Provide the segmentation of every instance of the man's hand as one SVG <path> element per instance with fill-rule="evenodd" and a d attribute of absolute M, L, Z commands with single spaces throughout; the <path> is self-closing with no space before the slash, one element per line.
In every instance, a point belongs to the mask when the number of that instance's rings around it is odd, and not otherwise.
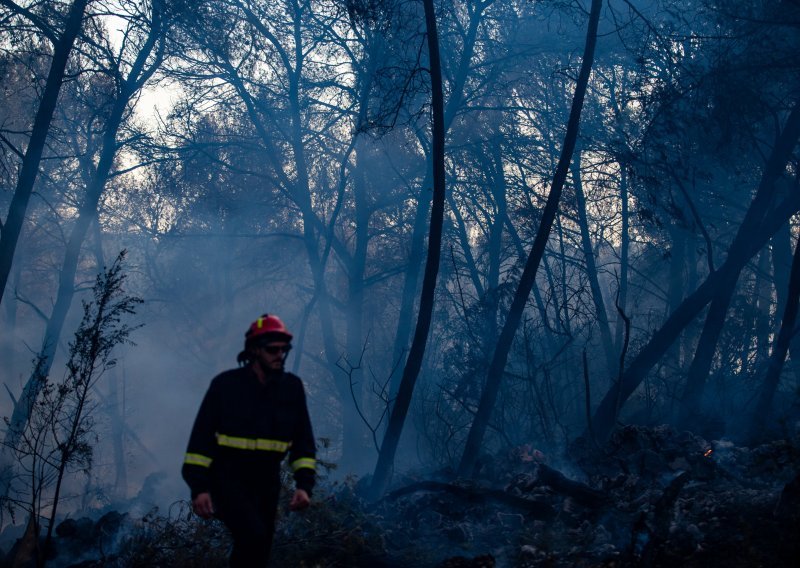
<path fill-rule="evenodd" d="M 192 503 L 194 513 L 201 517 L 201 518 L 208 519 L 212 517 L 214 512 L 213 504 L 211 498 L 210 493 L 207 492 L 198 494 L 193 500 Z"/>
<path fill-rule="evenodd" d="M 308 494 L 305 490 L 297 488 L 290 502 L 289 506 L 290 510 L 294 511 L 298 511 L 304 509 L 308 507 L 310 503 L 310 498 Z"/>

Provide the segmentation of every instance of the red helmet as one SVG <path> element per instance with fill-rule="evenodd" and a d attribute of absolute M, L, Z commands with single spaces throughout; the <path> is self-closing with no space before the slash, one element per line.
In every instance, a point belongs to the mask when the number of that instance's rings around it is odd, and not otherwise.
<path fill-rule="evenodd" d="M 293 336 L 286 328 L 283 322 L 275 315 L 264 314 L 250 325 L 245 334 L 245 342 L 248 347 L 257 340 L 276 341 L 281 341 L 290 342 Z"/>

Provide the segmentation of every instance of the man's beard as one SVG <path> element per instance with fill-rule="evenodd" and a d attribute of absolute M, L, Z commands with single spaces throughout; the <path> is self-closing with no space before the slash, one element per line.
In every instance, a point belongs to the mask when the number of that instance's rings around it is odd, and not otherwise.
<path fill-rule="evenodd" d="M 284 371 L 284 361 L 281 361 L 279 368 L 273 368 L 272 366 L 262 362 L 261 360 L 257 360 L 257 363 L 260 367 L 265 377 L 268 379 L 279 377 L 283 375 Z"/>

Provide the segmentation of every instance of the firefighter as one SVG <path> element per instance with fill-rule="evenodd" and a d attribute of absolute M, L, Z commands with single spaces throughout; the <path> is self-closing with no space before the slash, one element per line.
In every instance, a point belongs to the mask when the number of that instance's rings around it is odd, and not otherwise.
<path fill-rule="evenodd" d="M 190 488 L 193 511 L 202 518 L 220 518 L 230 531 L 234 543 L 229 562 L 232 567 L 266 566 L 270 554 L 280 487 L 280 464 L 288 453 L 296 488 L 289 505 L 292 511 L 308 507 L 315 480 L 315 445 L 302 382 L 298 377 L 284 370 L 284 364 L 291 347 L 292 335 L 277 316 L 265 314 L 255 320 L 246 332 L 244 349 L 239 355 L 240 367 L 220 374 L 213 379 L 199 409 L 191 434 L 181 473 Z"/>

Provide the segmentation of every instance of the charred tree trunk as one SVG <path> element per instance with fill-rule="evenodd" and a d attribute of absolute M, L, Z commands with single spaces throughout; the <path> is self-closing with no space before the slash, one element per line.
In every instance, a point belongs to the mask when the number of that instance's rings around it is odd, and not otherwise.
<path fill-rule="evenodd" d="M 688 242 L 690 237 L 688 229 L 680 223 L 674 222 L 669 225 L 668 230 L 671 244 L 670 251 L 669 278 L 667 292 L 667 300 L 668 304 L 665 316 L 672 312 L 678 307 L 685 296 L 687 288 L 686 283 L 686 273 Z M 680 341 L 676 341 L 664 355 L 664 367 L 681 377 L 682 356 Z"/>
<path fill-rule="evenodd" d="M 439 267 L 445 196 L 445 133 L 442 77 L 437 28 L 433 0 L 423 0 L 425 16 L 430 68 L 432 99 L 432 147 L 434 188 L 430 224 L 428 252 L 417 323 L 413 340 L 403 373 L 398 393 L 391 412 L 386 432 L 383 439 L 370 490 L 372 498 L 376 499 L 382 496 L 388 485 L 394 462 L 394 458 L 404 423 L 410 404 L 415 383 L 421 367 L 432 318 L 435 290 Z"/>
<path fill-rule="evenodd" d="M 13 261 L 14 255 L 25 217 L 27 208 L 35 183 L 45 143 L 64 78 L 68 58 L 81 27 L 85 10 L 88 0 L 75 0 L 71 6 L 62 33 L 54 43 L 53 57 L 44 90 L 34 122 L 32 132 L 23 160 L 21 170 L 9 209 L 8 215 L 0 233 L 0 302 L 1 304 Z"/>
<path fill-rule="evenodd" d="M 4 303 L 3 307 L 5 322 L 4 328 L 5 332 L 0 340 L 0 358 L 4 363 L 6 370 L 11 374 L 15 374 L 18 357 L 15 349 L 17 330 L 18 302 L 13 301 Z M 12 289 L 16 289 L 19 285 L 21 274 L 21 263 L 13 264 L 13 270 L 10 276 Z"/>
<path fill-rule="evenodd" d="M 791 235 L 790 223 L 786 223 L 776 234 L 772 240 L 772 259 L 774 279 L 774 287 L 777 301 L 776 314 L 783 314 L 787 301 L 792 260 Z M 789 356 L 788 363 L 796 379 L 800 382 L 800 336 L 796 334 L 790 339 Z"/>
<path fill-rule="evenodd" d="M 759 368 L 769 359 L 770 343 L 769 336 L 777 326 L 777 321 L 773 324 L 771 316 L 772 300 L 772 291 L 770 267 L 770 251 L 765 247 L 760 254 L 755 287 L 756 294 L 753 318 L 753 329 L 755 330 L 756 348 L 755 356 L 753 359 L 755 368 Z M 782 314 L 782 310 L 775 313 Z"/>
<path fill-rule="evenodd" d="M 602 347 L 606 360 L 607 371 L 612 376 L 617 373 L 619 366 L 615 352 L 604 298 L 598 277 L 598 272 L 592 245 L 586 208 L 586 200 L 583 188 L 581 172 L 581 149 L 576 149 L 573 163 L 572 176 L 575 189 L 578 220 L 581 237 L 581 245 L 586 264 L 586 275 L 589 282 L 600 334 Z"/>
<path fill-rule="evenodd" d="M 39 537 L 41 529 L 36 513 L 31 513 L 27 522 L 25 531 L 20 541 L 13 558 L 9 564 L 14 568 L 28 568 L 41 565 L 41 553 L 39 543 Z"/>
<path fill-rule="evenodd" d="M 114 497 L 122 502 L 128 498 L 128 486 L 127 463 L 125 449 L 125 416 L 126 412 L 125 373 L 117 371 L 110 376 L 108 399 L 108 412 L 110 423 L 110 433 L 113 453 L 115 477 L 113 485 Z"/>
<path fill-rule="evenodd" d="M 489 368 L 487 380 L 474 420 L 470 429 L 458 471 L 460 476 L 471 476 L 478 457 L 481 444 L 493 410 L 511 346 L 534 282 L 539 264 L 542 259 L 556 214 L 576 143 L 583 103 L 594 57 L 598 25 L 602 0 L 592 0 L 584 53 L 570 112 L 564 143 L 538 231 L 501 333 Z"/>
<path fill-rule="evenodd" d="M 424 241 L 425 223 L 431 200 L 431 194 L 427 189 L 431 184 L 430 174 L 426 174 L 419 193 L 411 238 L 411 246 L 404 281 L 393 352 L 391 366 L 399 368 L 405 357 L 412 326 L 412 319 L 422 263 L 424 256 Z M 393 399 L 400 387 L 401 376 L 392 378 L 390 391 Z M 429 162 L 425 168 L 429 172 L 433 166 Z"/>
<path fill-rule="evenodd" d="M 552 326 L 544 300 L 536 282 L 534 281 L 532 290 L 532 294 L 540 317 L 543 324 L 546 343 L 547 351 L 554 354 L 558 349 Z M 524 248 L 520 237 L 516 229 L 507 214 L 505 216 L 505 224 L 509 235 L 513 240 L 519 263 L 521 264 L 525 262 L 526 256 Z"/>
<path fill-rule="evenodd" d="M 627 313 L 628 280 L 629 266 L 630 233 L 629 228 L 630 220 L 629 215 L 628 184 L 625 164 L 621 162 L 619 165 L 620 169 L 620 187 L 621 221 L 622 223 L 620 241 L 620 270 L 618 288 L 617 306 L 623 313 Z M 620 317 L 616 320 L 615 335 L 615 352 L 619 353 L 622 351 L 623 339 L 625 328 L 624 320 Z"/>
<path fill-rule="evenodd" d="M 762 435 L 766 425 L 767 419 L 791 342 L 797 331 L 796 323 L 800 298 L 800 238 L 795 248 L 791 268 L 787 299 L 780 329 L 767 364 L 766 375 L 760 389 L 758 400 L 751 422 L 749 436 L 751 441 L 756 442 Z"/>
<path fill-rule="evenodd" d="M 793 195 L 770 209 L 776 181 L 780 178 L 800 136 L 800 110 L 794 107 L 768 159 L 755 197 L 729 250 L 725 262 L 716 271 L 711 273 L 699 287 L 683 301 L 633 360 L 617 382 L 609 390 L 594 413 L 593 424 L 598 441 L 606 439 L 616 423 L 619 409 L 640 384 L 647 374 L 684 330 L 710 301 L 722 290 L 730 279 L 736 279 L 744 266 L 766 243 L 769 239 L 800 207 L 800 199 Z"/>
<path fill-rule="evenodd" d="M 432 195 L 428 188 L 437 183 L 431 176 L 431 172 L 435 170 L 435 155 L 428 154 L 426 162 L 426 174 L 420 189 L 412 233 L 411 246 L 403 289 L 393 350 L 392 367 L 400 367 L 409 343 L 419 278 L 425 249 L 424 237 L 427 217 Z M 468 4 L 469 16 L 469 25 L 466 31 L 462 53 L 449 91 L 450 97 L 443 111 L 443 129 L 445 136 L 461 105 L 473 55 L 475 50 L 478 29 L 482 20 L 483 12 L 491 2 L 477 2 Z M 401 377 L 393 378 L 390 388 L 390 398 L 394 399 L 400 387 Z"/>
<path fill-rule="evenodd" d="M 689 369 L 687 381 L 682 400 L 681 417 L 680 421 L 684 426 L 691 427 L 692 423 L 698 420 L 704 412 L 702 408 L 702 401 L 705 384 L 709 374 L 718 342 L 725 322 L 725 318 L 738 281 L 739 272 L 730 271 L 720 282 L 712 300 L 702 331 L 695 350 L 695 354 Z"/>
<path fill-rule="evenodd" d="M 507 190 L 506 174 L 504 170 L 504 162 L 502 154 L 503 149 L 495 140 L 491 147 L 491 157 L 493 177 L 492 182 L 492 195 L 496 211 L 489 228 L 488 251 L 488 265 L 486 281 L 486 291 L 492 295 L 487 312 L 487 327 L 492 330 L 492 338 L 495 334 L 497 310 L 499 301 L 498 290 L 500 283 L 500 269 L 502 262 L 502 251 L 505 220 L 508 215 Z"/>
<path fill-rule="evenodd" d="M 363 353 L 366 348 L 367 337 L 364 332 L 364 299 L 365 285 L 364 280 L 366 271 L 369 235 L 370 208 L 367 200 L 368 196 L 367 182 L 364 168 L 369 159 L 365 137 L 361 136 L 356 142 L 355 165 L 353 188 L 356 220 L 354 230 L 354 248 L 352 256 L 348 260 L 347 274 L 348 278 L 347 336 L 347 360 L 351 393 L 356 404 L 363 408 L 364 386 L 364 375 L 361 363 Z M 354 447 L 351 462 L 361 456 L 368 456 L 361 435 L 353 441 Z"/>

